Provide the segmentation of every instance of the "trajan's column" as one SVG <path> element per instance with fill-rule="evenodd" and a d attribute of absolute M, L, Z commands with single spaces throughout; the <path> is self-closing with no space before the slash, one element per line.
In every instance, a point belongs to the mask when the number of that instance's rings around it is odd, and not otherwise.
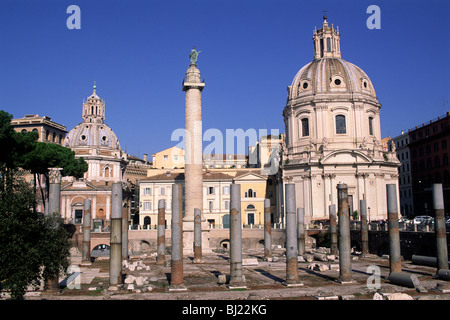
<path fill-rule="evenodd" d="M 183 82 L 183 89 L 186 93 L 185 98 L 185 212 L 183 220 L 183 238 L 184 254 L 193 253 L 194 231 L 194 209 L 197 208 L 203 212 L 203 185 L 202 162 L 202 127 L 201 104 L 201 93 L 205 85 L 204 81 L 201 80 L 201 75 L 196 64 L 199 52 L 194 47 L 191 51 L 190 56 L 190 64 Z M 210 251 L 209 244 L 209 228 L 202 214 L 202 251 L 206 252 Z"/>

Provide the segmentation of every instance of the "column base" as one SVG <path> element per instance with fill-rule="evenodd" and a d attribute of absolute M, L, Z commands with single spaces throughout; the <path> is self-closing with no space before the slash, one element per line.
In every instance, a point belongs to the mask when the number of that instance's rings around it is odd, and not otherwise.
<path fill-rule="evenodd" d="M 342 279 L 336 279 L 335 281 L 340 284 L 344 284 L 342 285 L 349 284 L 355 284 L 356 282 L 355 280 L 349 279 L 350 280 Z"/>
<path fill-rule="evenodd" d="M 171 292 L 182 292 L 187 291 L 187 288 L 183 285 L 185 284 L 182 284 L 178 285 L 171 285 L 168 287 L 168 291 Z"/>
<path fill-rule="evenodd" d="M 299 287 L 304 286 L 304 284 L 300 282 L 298 283 L 288 283 L 284 282 L 283 285 L 285 285 L 287 287 Z"/>
<path fill-rule="evenodd" d="M 240 283 L 236 283 L 234 284 L 228 284 L 227 287 L 229 290 L 246 290 L 247 288 L 248 287 L 244 284 Z"/>

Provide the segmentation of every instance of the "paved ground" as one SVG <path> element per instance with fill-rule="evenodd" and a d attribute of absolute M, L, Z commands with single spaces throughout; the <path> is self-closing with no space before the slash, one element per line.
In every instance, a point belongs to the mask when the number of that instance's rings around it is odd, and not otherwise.
<path fill-rule="evenodd" d="M 421 289 L 404 287 L 392 284 L 387 279 L 389 272 L 389 260 L 376 256 L 364 257 L 352 255 L 352 283 L 346 284 L 339 283 L 338 260 L 325 262 L 317 261 L 298 263 L 301 286 L 295 287 L 288 287 L 284 284 L 286 269 L 283 250 L 274 250 L 274 255 L 279 261 L 264 262 L 262 250 L 248 250 L 243 253 L 243 262 L 249 261 L 250 265 L 243 265 L 246 289 L 231 289 L 222 281 L 229 276 L 230 270 L 228 253 L 214 253 L 203 256 L 204 263 L 194 264 L 191 257 L 185 257 L 183 271 L 186 291 L 176 292 L 170 291 L 170 265 L 162 266 L 156 264 L 155 256 L 132 257 L 129 261 L 136 268 L 125 268 L 123 272 L 128 281 L 120 291 L 109 291 L 109 260 L 96 260 L 89 266 L 78 265 L 81 260 L 79 256 L 72 256 L 72 262 L 75 266 L 72 277 L 68 278 L 68 286 L 63 289 L 61 293 L 31 292 L 25 296 L 29 300 L 195 300 L 373 300 L 374 296 L 383 299 L 394 298 L 421 300 L 425 299 L 436 300 L 450 300 L 450 293 L 447 293 L 448 282 L 433 278 L 437 268 L 414 265 L 409 261 L 403 261 L 403 271 L 418 277 Z M 373 273 L 372 269 L 380 272 L 379 283 Z M 134 282 L 130 276 L 136 277 Z"/>

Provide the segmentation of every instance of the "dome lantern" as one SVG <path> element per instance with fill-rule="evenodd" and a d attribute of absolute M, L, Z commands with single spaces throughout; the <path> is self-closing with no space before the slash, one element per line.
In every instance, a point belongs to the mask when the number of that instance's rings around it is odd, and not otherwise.
<path fill-rule="evenodd" d="M 105 119 L 105 105 L 104 100 L 99 97 L 96 93 L 96 85 L 94 81 L 93 89 L 93 93 L 87 97 L 87 100 L 83 102 L 83 109 L 82 117 L 85 122 L 91 122 L 103 123 Z"/>
<path fill-rule="evenodd" d="M 322 29 L 317 30 L 315 29 L 313 33 L 314 49 L 314 59 L 319 59 L 329 57 L 341 58 L 340 45 L 340 39 L 339 28 L 335 29 L 334 30 L 333 26 L 329 27 L 327 20 L 327 15 L 322 18 L 324 19 Z"/>

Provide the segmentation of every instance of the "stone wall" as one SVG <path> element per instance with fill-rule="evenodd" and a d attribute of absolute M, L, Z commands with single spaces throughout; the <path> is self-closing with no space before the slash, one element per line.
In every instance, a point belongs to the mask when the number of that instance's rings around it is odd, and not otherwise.
<path fill-rule="evenodd" d="M 128 244 L 130 249 L 135 252 L 156 252 L 157 238 L 157 230 L 154 229 L 150 230 L 128 230 Z M 264 229 L 253 229 L 243 228 L 242 233 L 243 249 L 264 248 Z M 211 249 L 217 249 L 222 247 L 226 247 L 229 242 L 229 229 L 212 229 L 209 233 L 210 237 L 209 242 Z M 91 232 L 91 251 L 96 246 L 100 244 L 105 244 L 109 246 L 110 238 L 109 232 Z M 285 233 L 283 229 L 272 229 L 272 245 L 279 245 L 284 247 L 285 241 Z M 74 242 L 75 247 L 78 241 L 78 248 L 81 248 L 82 234 L 75 234 L 72 239 Z M 166 246 L 170 248 L 171 230 L 166 230 Z"/>

